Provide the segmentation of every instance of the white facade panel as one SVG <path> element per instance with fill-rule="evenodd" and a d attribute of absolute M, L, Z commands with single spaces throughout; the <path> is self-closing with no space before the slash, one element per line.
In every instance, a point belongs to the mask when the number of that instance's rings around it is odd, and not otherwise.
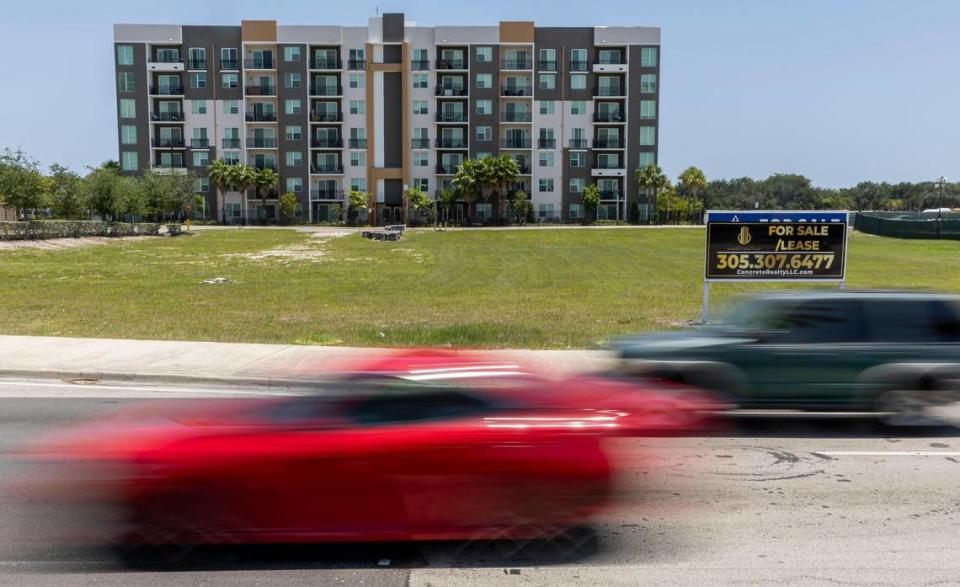
<path fill-rule="evenodd" d="M 340 44 L 342 41 L 342 27 L 338 26 L 285 25 L 277 27 L 277 43 L 296 43 L 326 45 L 327 44 Z"/>
<path fill-rule="evenodd" d="M 435 40 L 434 44 L 495 44 L 499 43 L 499 26 L 442 26 L 433 28 Z"/>
<path fill-rule="evenodd" d="M 594 43 L 598 46 L 605 44 L 618 45 L 638 44 L 647 45 L 660 45 L 660 27 L 624 27 L 618 26 L 608 27 L 602 26 L 594 28 Z"/>

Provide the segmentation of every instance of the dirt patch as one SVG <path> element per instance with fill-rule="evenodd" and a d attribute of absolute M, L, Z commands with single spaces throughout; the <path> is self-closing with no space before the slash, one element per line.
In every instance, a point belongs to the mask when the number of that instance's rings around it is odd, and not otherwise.
<path fill-rule="evenodd" d="M 41 240 L 0 241 L 0 251 L 7 250 L 29 249 L 50 250 L 61 250 L 114 243 L 160 238 L 155 236 L 132 236 L 130 237 L 93 237 L 65 238 Z"/>
<path fill-rule="evenodd" d="M 225 258 L 241 258 L 256 261 L 274 261 L 284 264 L 288 264 L 292 262 L 308 262 L 319 263 L 325 261 L 326 251 L 324 245 L 331 239 L 353 234 L 352 231 L 331 231 L 311 233 L 310 239 L 305 242 L 291 245 L 285 245 L 251 253 L 234 253 L 219 255 Z"/>

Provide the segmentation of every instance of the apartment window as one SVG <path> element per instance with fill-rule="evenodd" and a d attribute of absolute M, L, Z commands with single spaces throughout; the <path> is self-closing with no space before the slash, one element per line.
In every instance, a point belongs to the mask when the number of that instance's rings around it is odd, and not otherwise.
<path fill-rule="evenodd" d="M 205 48 L 190 48 L 188 52 L 188 69 L 206 69 L 206 57 Z"/>
<path fill-rule="evenodd" d="M 492 47 L 476 47 L 476 63 L 488 63 L 492 62 Z"/>
<path fill-rule="evenodd" d="M 641 67 L 656 67 L 658 58 L 658 48 L 654 47 L 643 47 L 641 50 Z"/>
<path fill-rule="evenodd" d="M 571 203 L 569 206 L 569 215 L 568 213 L 570 219 L 583 219 L 583 209 L 582 204 L 576 203 Z"/>
<path fill-rule="evenodd" d="M 240 164 L 240 151 L 224 151 L 222 159 L 228 164 Z"/>
<path fill-rule="evenodd" d="M 302 104 L 300 99 L 286 99 L 285 102 L 285 113 L 289 115 L 294 115 L 302 113 Z"/>
<path fill-rule="evenodd" d="M 119 74 L 118 83 L 120 92 L 133 92 L 135 88 L 135 75 L 131 72 L 120 72 Z"/>
<path fill-rule="evenodd" d="M 239 69 L 238 52 L 237 48 L 221 48 L 221 69 Z"/>
<path fill-rule="evenodd" d="M 225 100 L 223 103 L 223 114 L 239 114 L 240 110 L 239 100 Z"/>
<path fill-rule="evenodd" d="M 477 126 L 476 129 L 476 140 L 481 141 L 488 141 L 492 140 L 492 127 L 488 126 Z"/>
<path fill-rule="evenodd" d="M 221 76 L 221 87 L 224 89 L 233 89 L 239 87 L 239 74 L 235 73 L 222 73 Z"/>
<path fill-rule="evenodd" d="M 554 192 L 554 179 L 550 178 L 540 178 L 538 184 L 539 192 Z"/>
<path fill-rule="evenodd" d="M 543 90 L 551 90 L 555 89 L 556 85 L 556 74 L 542 74 L 544 73 L 538 75 L 538 89 Z"/>
<path fill-rule="evenodd" d="M 137 142 L 137 130 L 136 126 L 132 125 L 121 125 L 121 144 L 126 145 L 135 145 Z"/>
<path fill-rule="evenodd" d="M 571 71 L 586 71 L 587 67 L 587 49 L 571 49 L 571 60 L 570 67 Z"/>
<path fill-rule="evenodd" d="M 298 125 L 288 125 L 285 129 L 285 136 L 287 140 L 302 140 L 303 137 L 302 132 L 302 127 Z"/>
<path fill-rule="evenodd" d="M 542 48 L 538 50 L 539 69 L 548 70 L 556 70 L 556 49 L 548 48 Z"/>
<path fill-rule="evenodd" d="M 417 89 L 424 89 L 428 88 L 429 78 L 429 73 L 413 73 L 413 87 Z"/>
<path fill-rule="evenodd" d="M 657 74 L 641 74 L 640 79 L 640 89 L 641 93 L 655 93 L 657 84 Z"/>
<path fill-rule="evenodd" d="M 569 158 L 570 168 L 582 168 L 586 167 L 586 152 L 571 152 Z"/>
<path fill-rule="evenodd" d="M 350 151 L 350 165 L 354 167 L 366 167 L 366 153 L 363 151 Z"/>
<path fill-rule="evenodd" d="M 413 153 L 414 159 L 414 166 L 421 167 L 425 167 L 429 166 L 429 152 L 425 151 L 416 151 Z"/>
<path fill-rule="evenodd" d="M 644 126 L 640 128 L 639 138 L 640 138 L 640 146 L 651 146 L 655 145 L 656 139 L 656 128 L 651 126 Z"/>
<path fill-rule="evenodd" d="M 570 88 L 573 90 L 579 90 L 586 89 L 587 75 L 585 74 L 570 74 Z"/>
<path fill-rule="evenodd" d="M 487 203 L 479 202 L 475 204 L 476 215 L 478 219 L 483 220 L 488 219 L 492 217 L 492 203 Z"/>
<path fill-rule="evenodd" d="M 578 194 L 582 192 L 585 182 L 584 178 L 570 178 L 569 183 L 569 190 L 571 194 Z"/>
<path fill-rule="evenodd" d="M 428 114 L 428 102 L 424 100 L 413 100 L 413 114 L 418 115 L 423 115 Z"/>
<path fill-rule="evenodd" d="M 555 154 L 552 152 L 539 152 L 539 167 L 554 167 L 555 159 Z"/>
<path fill-rule="evenodd" d="M 655 164 L 655 154 L 652 152 L 639 152 L 639 160 L 638 167 L 642 169 L 650 165 Z"/>
<path fill-rule="evenodd" d="M 190 87 L 193 89 L 203 89 L 207 87 L 207 78 L 205 72 L 194 72 L 189 74 L 190 82 Z"/>
<path fill-rule="evenodd" d="M 134 65 L 134 57 L 133 46 L 129 45 L 119 45 L 117 48 L 117 64 L 123 66 L 130 66 Z"/>
<path fill-rule="evenodd" d="M 301 47 L 297 46 L 288 46 L 284 48 L 284 60 L 287 62 L 297 62 L 301 61 Z"/>
<path fill-rule="evenodd" d="M 367 192 L 367 185 L 366 178 L 350 178 L 350 187 L 351 191 Z"/>
<path fill-rule="evenodd" d="M 349 100 L 349 110 L 350 114 L 358 114 L 360 115 L 365 114 L 365 102 L 362 100 Z"/>
<path fill-rule="evenodd" d="M 365 88 L 365 73 L 359 73 L 353 72 L 349 74 L 348 80 L 348 84 L 350 88 Z"/>
<path fill-rule="evenodd" d="M 416 70 L 419 69 L 429 69 L 429 61 L 427 49 L 414 49 L 412 60 L 413 61 L 412 68 Z"/>
<path fill-rule="evenodd" d="M 429 191 L 429 178 L 414 178 L 413 183 L 414 187 L 425 193 Z"/>
<path fill-rule="evenodd" d="M 655 119 L 656 115 L 656 100 L 640 100 L 640 119 Z"/>
<path fill-rule="evenodd" d="M 192 155 L 192 159 L 193 167 L 207 167 L 209 164 L 209 151 L 193 151 Z"/>
<path fill-rule="evenodd" d="M 552 219 L 555 218 L 554 209 L 554 203 L 539 203 L 538 206 L 538 218 L 542 220 Z"/>
<path fill-rule="evenodd" d="M 137 171 L 139 167 L 138 160 L 138 152 L 125 151 L 121 153 L 121 167 L 123 171 L 129 171 L 127 172 Z"/>
<path fill-rule="evenodd" d="M 585 101 L 580 100 L 576 101 L 570 101 L 570 115 L 581 115 L 586 114 L 586 105 Z"/>
<path fill-rule="evenodd" d="M 555 101 L 539 101 L 539 113 L 542 115 L 553 115 L 555 112 Z"/>
<path fill-rule="evenodd" d="M 136 103 L 134 99 L 121 98 L 119 102 L 120 110 L 120 117 L 126 119 L 132 118 L 136 118 Z"/>
<path fill-rule="evenodd" d="M 487 115 L 492 114 L 492 100 L 476 100 L 476 113 L 480 115 Z"/>
<path fill-rule="evenodd" d="M 348 56 L 348 65 L 350 69 L 364 69 L 365 59 L 364 49 L 350 49 Z"/>
<path fill-rule="evenodd" d="M 303 190 L 303 182 L 302 178 L 298 177 L 292 177 L 286 179 L 286 192 L 301 193 Z"/>
<path fill-rule="evenodd" d="M 291 151 L 287 152 L 285 156 L 286 166 L 291 167 L 299 167 L 302 165 L 303 157 L 303 153 L 298 151 Z"/>
<path fill-rule="evenodd" d="M 476 75 L 476 87 L 482 89 L 487 89 L 492 88 L 492 74 L 486 73 L 481 73 Z"/>
<path fill-rule="evenodd" d="M 192 114 L 197 115 L 203 115 L 207 114 L 207 100 L 194 100 L 191 102 Z"/>
<path fill-rule="evenodd" d="M 194 185 L 194 191 L 198 193 L 206 193 L 210 191 L 210 182 L 209 178 L 203 177 L 205 178 L 195 178 Z"/>
<path fill-rule="evenodd" d="M 294 89 L 302 87 L 301 73 L 284 73 L 284 87 L 290 89 Z"/>
<path fill-rule="evenodd" d="M 478 160 L 481 160 L 490 157 L 492 157 L 493 154 L 490 152 L 476 152 L 474 158 Z"/>

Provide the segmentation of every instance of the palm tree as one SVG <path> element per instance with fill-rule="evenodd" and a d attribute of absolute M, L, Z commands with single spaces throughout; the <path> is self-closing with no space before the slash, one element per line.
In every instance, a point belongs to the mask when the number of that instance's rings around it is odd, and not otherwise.
<path fill-rule="evenodd" d="M 474 159 L 467 159 L 460 164 L 452 180 L 453 185 L 459 198 L 467 202 L 467 213 L 470 214 L 470 207 L 476 199 L 477 190 L 479 189 L 478 178 L 481 172 L 480 168 L 481 164 L 480 160 Z"/>
<path fill-rule="evenodd" d="M 504 207 L 507 200 L 507 193 L 510 185 L 516 183 L 520 174 L 520 169 L 516 160 L 508 155 L 501 155 L 486 158 L 481 162 L 486 169 L 482 177 L 487 193 L 498 192 L 498 214 L 502 217 L 505 213 Z"/>
<path fill-rule="evenodd" d="M 264 219 L 266 222 L 267 197 L 269 189 L 277 184 L 278 180 L 277 174 L 271 168 L 262 168 L 254 172 L 254 184 L 261 199 L 261 205 L 264 212 Z"/>
<path fill-rule="evenodd" d="M 681 173 L 678 178 L 681 186 L 685 195 L 689 195 L 695 199 L 698 191 L 705 188 L 708 182 L 702 170 L 694 166 L 690 166 Z"/>
<path fill-rule="evenodd" d="M 225 192 L 231 185 L 231 169 L 232 165 L 223 160 L 215 160 L 210 165 L 208 169 L 209 180 L 215 186 L 216 192 L 216 205 L 221 221 L 225 223 L 224 211 L 224 207 L 222 199 L 222 192 Z"/>
<path fill-rule="evenodd" d="M 230 166 L 230 185 L 236 190 L 240 192 L 245 201 L 247 191 L 251 186 L 255 184 L 256 178 L 255 170 L 249 164 L 235 164 Z M 244 206 L 244 216 L 246 216 L 246 206 Z"/>
<path fill-rule="evenodd" d="M 636 170 L 636 180 L 639 186 L 644 189 L 653 191 L 653 195 L 654 209 L 656 206 L 656 199 L 657 191 L 668 186 L 670 182 L 664 174 L 659 166 L 651 163 L 644 167 Z"/>

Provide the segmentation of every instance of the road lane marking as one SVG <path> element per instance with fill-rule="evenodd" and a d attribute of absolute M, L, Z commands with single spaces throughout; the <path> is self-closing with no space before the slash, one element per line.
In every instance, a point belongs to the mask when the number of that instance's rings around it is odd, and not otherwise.
<path fill-rule="evenodd" d="M 296 392 L 291 391 L 200 388 L 110 385 L 106 384 L 71 384 L 59 382 L 19 381 L 2 381 L 0 385 L 0 398 L 10 399 L 19 398 L 105 398 L 158 398 L 181 397 L 187 395 L 218 396 L 281 396 L 300 395 Z"/>
<path fill-rule="evenodd" d="M 836 456 L 922 456 L 960 457 L 960 451 L 816 451 L 811 454 L 833 457 Z"/>

